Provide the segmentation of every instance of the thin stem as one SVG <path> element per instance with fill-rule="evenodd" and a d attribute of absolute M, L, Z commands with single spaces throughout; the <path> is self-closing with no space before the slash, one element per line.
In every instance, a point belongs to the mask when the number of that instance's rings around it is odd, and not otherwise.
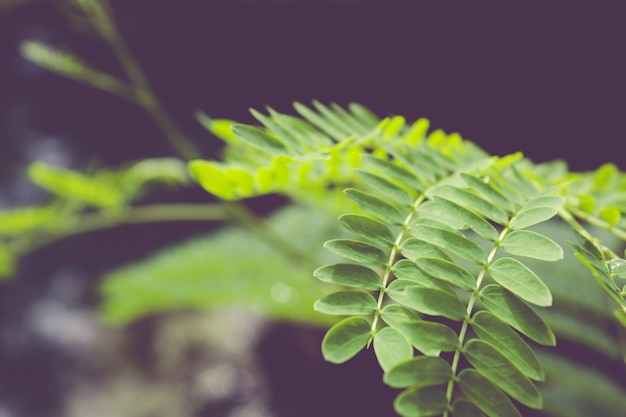
<path fill-rule="evenodd" d="M 372 323 L 371 331 L 373 336 L 375 333 L 386 291 L 385 291 L 392 274 L 391 268 L 398 254 L 399 248 L 413 218 L 416 212 L 416 208 L 423 202 L 426 197 L 426 193 L 424 191 L 417 199 L 414 203 L 410 212 L 402 223 L 402 228 L 394 243 L 394 245 L 390 253 L 385 271 L 382 278 L 382 289 L 379 293 L 377 301 L 377 308 Z M 368 343 L 371 343 L 372 337 Z"/>
<path fill-rule="evenodd" d="M 155 121 L 163 131 L 171 145 L 185 158 L 189 160 L 201 157 L 201 155 L 189 141 L 169 116 L 153 92 L 147 78 L 136 60 L 130 51 L 113 20 L 109 5 L 102 1 L 97 13 L 92 14 L 95 25 L 103 38 L 108 42 L 134 87 L 137 102 L 149 112 Z"/>
<path fill-rule="evenodd" d="M 563 213 L 571 213 L 589 223 L 593 225 L 608 231 L 623 240 L 626 240 L 626 231 L 614 226 L 609 223 L 578 208 L 573 206 L 568 205 L 566 209 L 559 210 L 559 214 L 567 221 L 566 217 L 563 217 Z M 583 227 L 579 225 L 579 227 Z"/>
<path fill-rule="evenodd" d="M 316 260 L 304 252 L 300 250 L 291 242 L 286 240 L 268 227 L 266 223 L 253 212 L 241 204 L 234 202 L 223 202 L 224 209 L 230 219 L 236 220 L 256 233 L 262 238 L 296 262 L 299 262 L 314 268 L 317 264 Z"/>
<path fill-rule="evenodd" d="M 23 255 L 71 235 L 75 235 L 118 226 L 124 224 L 132 224 L 173 221 L 221 221 L 229 218 L 223 206 L 219 204 L 157 204 L 148 206 L 128 207 L 121 211 L 109 215 L 101 213 L 86 214 L 75 221 L 66 223 L 58 229 L 39 235 L 36 239 L 29 235 L 24 235 L 20 240 L 13 242 L 13 248 L 16 254 Z"/>
<path fill-rule="evenodd" d="M 456 375 L 464 342 L 474 305 L 479 296 L 479 292 L 482 282 L 489 267 L 506 236 L 509 233 L 510 229 L 507 225 L 501 232 L 493 247 L 488 255 L 485 263 L 476 280 L 476 289 L 470 297 L 466 311 L 467 316 L 463 323 L 459 332 L 459 345 L 455 351 L 451 366 L 454 377 L 448 381 L 446 393 L 447 403 L 451 404 Z M 443 417 L 448 417 L 448 410 L 444 410 Z"/>

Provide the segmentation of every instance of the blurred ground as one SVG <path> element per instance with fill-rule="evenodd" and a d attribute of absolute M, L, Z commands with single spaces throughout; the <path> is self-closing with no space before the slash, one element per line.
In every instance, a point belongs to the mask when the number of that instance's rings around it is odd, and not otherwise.
<path fill-rule="evenodd" d="M 361 102 L 380 116 L 400 114 L 411 120 L 427 116 L 434 127 L 460 133 L 494 154 L 522 151 L 536 162 L 564 158 L 575 170 L 587 170 L 609 161 L 626 168 L 619 143 L 625 130 L 626 62 L 621 55 L 626 32 L 617 2 L 526 2 L 513 6 L 495 2 L 461 4 L 391 0 L 213 0 L 209 1 L 111 0 L 119 27 L 173 118 L 207 157 L 215 154 L 219 144 L 196 123 L 192 113 L 199 108 L 212 116 L 252 122 L 247 108 L 269 106 L 290 113 L 292 101 Z M 393 395 L 375 380 L 370 386 L 361 375 L 376 372 L 365 356 L 342 368 L 323 363 L 319 354 L 320 330 L 268 323 L 238 310 L 221 315 L 187 314 L 150 318 L 126 329 L 106 329 L 94 319 L 97 279 L 102 272 L 197 232 L 199 225 L 159 227 L 149 240 L 120 244 L 147 229 L 125 228 L 73 238 L 27 257 L 16 280 L 0 286 L 0 417 L 113 416 L 110 405 L 118 403 L 128 416 L 227 416 L 231 417 L 389 415 Z M 38 203 L 44 195 L 23 181 L 23 168 L 35 158 L 80 168 L 95 158 L 103 164 L 117 164 L 137 158 L 174 155 L 148 115 L 119 99 L 51 74 L 23 60 L 18 53 L 21 41 L 32 39 L 71 49 L 96 67 L 120 73 L 110 52 L 97 39 L 73 32 L 55 2 L 33 0 L 0 11 L 0 207 Z M 201 202 L 206 194 L 192 191 L 174 197 Z M 216 336 L 216 322 L 227 323 L 228 337 Z M 343 409 L 343 403 L 363 408 Z M 228 338 L 233 345 L 218 345 Z"/>

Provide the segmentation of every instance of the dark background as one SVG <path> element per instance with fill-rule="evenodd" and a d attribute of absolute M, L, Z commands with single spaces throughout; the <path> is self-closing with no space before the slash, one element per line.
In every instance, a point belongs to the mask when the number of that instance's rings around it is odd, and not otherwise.
<path fill-rule="evenodd" d="M 626 169 L 622 144 L 626 123 L 626 59 L 623 52 L 626 28 L 620 2 L 530 1 L 514 3 L 387 0 L 177 0 L 111 0 L 118 26 L 171 116 L 207 158 L 215 155 L 220 143 L 195 122 L 193 111 L 201 109 L 213 117 L 253 123 L 247 108 L 261 109 L 266 105 L 291 114 L 293 101 L 308 103 L 313 99 L 345 105 L 354 100 L 382 116 L 401 114 L 411 121 L 423 116 L 430 119 L 433 127 L 459 133 L 497 156 L 520 151 L 536 162 L 565 159 L 573 170 L 591 170 L 608 161 Z M 55 2 L 35 0 L 0 12 L 0 207 L 38 203 L 43 196 L 23 181 L 23 168 L 38 158 L 79 168 L 95 159 L 108 166 L 139 158 L 175 155 L 161 132 L 146 113 L 121 99 L 45 71 L 25 61 L 19 54 L 19 44 L 33 38 L 60 48 L 67 47 L 96 68 L 122 74 L 112 53 L 99 39 L 74 32 Z M 55 291 L 57 278 L 70 262 L 77 295 L 70 302 L 91 306 L 97 274 L 198 231 L 198 225 L 110 231 L 73 238 L 30 256 L 20 267 L 20 276 L 0 289 L 0 416 L 51 417 L 62 407 L 67 374 L 77 367 L 71 354 L 23 327 L 30 310 Z M 337 367 L 322 363 L 318 349 L 321 334 L 277 326 L 259 346 L 260 359 L 277 393 L 289 393 L 292 402 L 273 405 L 282 415 L 382 415 L 389 410 L 393 393 L 363 382 L 367 360 L 361 356 L 355 364 Z M 150 321 L 129 329 L 140 347 L 150 345 Z M 227 416 L 226 411 L 206 410 L 197 416 Z M 303 340 L 315 348 L 298 356 Z M 202 200 L 207 195 L 200 191 L 184 198 Z M 303 372 L 317 376 L 303 383 Z M 151 239 L 133 239 L 146 232 Z M 280 351 L 271 340 L 280 340 Z"/>

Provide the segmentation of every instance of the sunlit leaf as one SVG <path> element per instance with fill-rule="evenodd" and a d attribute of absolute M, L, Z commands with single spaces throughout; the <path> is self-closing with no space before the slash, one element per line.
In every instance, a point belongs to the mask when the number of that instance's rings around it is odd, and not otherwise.
<path fill-rule="evenodd" d="M 491 275 L 494 280 L 513 293 L 524 300 L 539 306 L 550 306 L 552 303 L 552 296 L 547 286 L 527 267 L 519 261 L 512 258 L 504 257 L 496 260 L 489 268 Z"/>
<path fill-rule="evenodd" d="M 371 334 L 370 322 L 361 317 L 351 317 L 341 321 L 330 328 L 324 337 L 322 343 L 322 353 L 325 360 L 334 363 L 342 363 L 350 359 L 362 350 L 366 346 Z"/>

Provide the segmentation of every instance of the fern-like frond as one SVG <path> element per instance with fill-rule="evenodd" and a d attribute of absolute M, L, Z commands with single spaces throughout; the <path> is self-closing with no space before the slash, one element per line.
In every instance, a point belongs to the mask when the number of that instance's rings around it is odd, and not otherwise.
<path fill-rule="evenodd" d="M 491 417 L 520 415 L 510 397 L 532 408 L 541 408 L 541 397 L 532 380 L 543 380 L 543 370 L 532 350 L 517 332 L 540 344 L 555 345 L 553 332 L 531 306 L 548 306 L 552 304 L 551 291 L 524 261 L 528 258 L 553 261 L 564 256 L 561 247 L 547 236 L 525 229 L 554 217 L 565 199 L 542 190 L 513 170 L 521 155 L 487 159 L 481 154 L 463 151 L 463 141 L 452 148 L 442 146 L 443 141 L 425 140 L 406 147 L 381 146 L 385 153 L 367 156 L 369 171 L 359 171 L 367 189 L 347 188 L 344 194 L 360 208 L 359 213 L 344 215 L 342 223 L 363 240 L 333 240 L 326 243 L 327 248 L 353 262 L 321 267 L 314 274 L 325 281 L 341 282 L 355 289 L 354 296 L 345 291 L 333 298 L 323 300 L 324 311 L 332 310 L 352 315 L 334 325 L 323 340 L 322 351 L 327 360 L 344 363 L 371 342 L 389 384 L 406 389 L 397 398 L 394 409 L 402 415 L 459 415 L 460 409 L 476 407 Z M 428 357 L 440 364 L 432 379 L 426 376 L 408 385 L 406 374 L 428 366 Z M 439 357 L 440 352 L 455 352 L 449 363 Z M 455 384 L 460 388 L 464 398 L 453 397 Z M 461 354 L 469 364 L 465 370 L 460 367 Z M 341 309 L 345 300 L 351 309 Z"/>

